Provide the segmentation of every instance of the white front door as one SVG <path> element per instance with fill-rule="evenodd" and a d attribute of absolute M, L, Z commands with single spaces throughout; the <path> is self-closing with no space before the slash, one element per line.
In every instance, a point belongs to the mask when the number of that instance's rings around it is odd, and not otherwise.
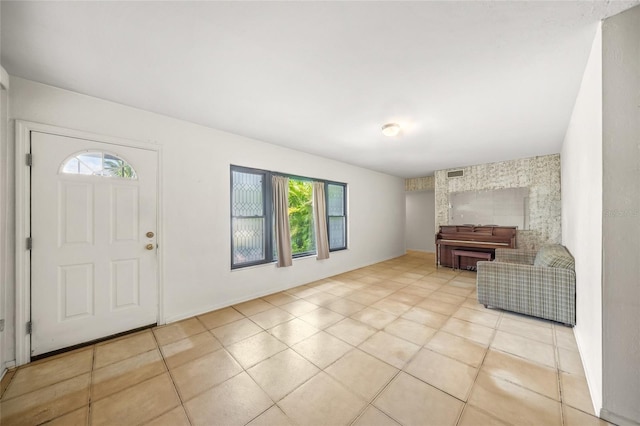
<path fill-rule="evenodd" d="M 156 232 L 157 228 L 157 153 L 153 151 L 38 132 L 31 132 L 31 149 L 33 163 L 31 169 L 31 232 L 32 240 L 31 263 L 31 355 L 34 356 L 156 323 L 158 308 Z"/>

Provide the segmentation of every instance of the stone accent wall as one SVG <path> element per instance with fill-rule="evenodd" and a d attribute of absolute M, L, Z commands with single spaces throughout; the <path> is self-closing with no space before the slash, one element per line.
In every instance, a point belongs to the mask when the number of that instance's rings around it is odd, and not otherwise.
<path fill-rule="evenodd" d="M 517 230 L 517 248 L 536 249 L 544 244 L 561 242 L 561 165 L 559 154 L 545 156 L 536 157 L 436 171 L 435 178 L 436 233 L 440 226 L 448 224 L 449 208 L 449 194 L 454 192 L 473 191 L 525 187 L 529 188 L 529 230 Z M 447 171 L 464 169 L 464 177 L 447 178 Z"/>
<path fill-rule="evenodd" d="M 405 191 L 414 191 L 435 190 L 435 176 L 425 176 L 427 177 L 413 178 L 405 179 Z"/>

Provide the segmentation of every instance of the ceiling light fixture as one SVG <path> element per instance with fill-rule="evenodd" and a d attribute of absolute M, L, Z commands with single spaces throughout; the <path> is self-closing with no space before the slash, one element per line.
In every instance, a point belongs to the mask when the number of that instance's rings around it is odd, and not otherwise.
<path fill-rule="evenodd" d="M 401 131 L 401 128 L 399 124 L 395 123 L 388 123 L 382 126 L 382 133 L 386 136 L 392 137 L 395 136 L 399 135 Z"/>

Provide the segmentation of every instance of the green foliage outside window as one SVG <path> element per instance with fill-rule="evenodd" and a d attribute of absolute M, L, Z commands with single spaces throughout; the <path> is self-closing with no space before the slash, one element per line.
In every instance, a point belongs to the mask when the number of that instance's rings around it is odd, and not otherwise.
<path fill-rule="evenodd" d="M 292 251 L 293 254 L 309 253 L 315 251 L 314 227 L 313 218 L 313 190 L 312 183 L 308 181 L 297 180 L 289 178 L 289 215 Z"/>
<path fill-rule="evenodd" d="M 136 179 L 136 174 L 132 167 L 121 159 L 109 155 L 105 155 L 103 162 L 104 171 L 111 176 L 115 176 L 123 178 Z"/>

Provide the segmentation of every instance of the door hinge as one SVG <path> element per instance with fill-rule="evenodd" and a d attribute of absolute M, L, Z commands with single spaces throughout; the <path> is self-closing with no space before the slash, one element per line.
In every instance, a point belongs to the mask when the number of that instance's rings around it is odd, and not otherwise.
<path fill-rule="evenodd" d="M 32 242 L 32 238 L 30 237 L 29 236 L 26 240 L 26 248 L 27 250 L 31 250 L 33 245 Z"/>
<path fill-rule="evenodd" d="M 30 167 L 33 165 L 33 157 L 31 153 L 27 153 L 26 156 L 26 165 Z"/>
<path fill-rule="evenodd" d="M 26 333 L 28 334 L 32 334 L 32 322 L 30 321 L 26 323 Z"/>

